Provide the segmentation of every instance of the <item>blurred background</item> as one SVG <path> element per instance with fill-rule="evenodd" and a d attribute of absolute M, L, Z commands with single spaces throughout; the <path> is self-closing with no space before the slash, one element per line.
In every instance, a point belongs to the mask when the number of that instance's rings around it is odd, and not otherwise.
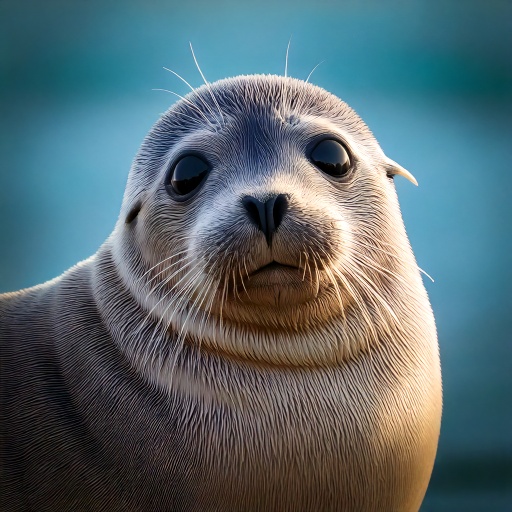
<path fill-rule="evenodd" d="M 359 113 L 373 131 L 387 154 L 412 172 L 421 184 L 418 189 L 399 177 L 395 180 L 409 236 L 420 266 L 436 279 L 425 282 L 437 320 L 444 379 L 444 414 L 437 461 L 422 511 L 512 511 L 512 236 L 512 2 L 503 0 L 330 1 L 188 2 L 155 0 L 134 2 L 0 0 L 0 292 L 31 286 L 49 279 L 94 253 L 112 230 L 117 217 L 130 164 L 146 132 L 175 99 L 172 95 L 151 89 L 164 87 L 185 95 L 188 88 L 162 66 L 170 67 L 196 86 L 202 83 L 188 48 L 191 40 L 203 71 L 210 81 L 233 75 L 257 73 L 284 74 L 286 47 L 291 36 L 288 74 L 303 79 L 322 60 L 311 81 L 341 97 Z"/>

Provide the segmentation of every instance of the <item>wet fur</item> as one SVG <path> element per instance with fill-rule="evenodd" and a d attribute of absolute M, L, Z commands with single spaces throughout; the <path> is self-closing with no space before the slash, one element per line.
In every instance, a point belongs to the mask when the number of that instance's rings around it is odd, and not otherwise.
<path fill-rule="evenodd" d="M 196 90 L 165 113 L 146 137 L 131 169 L 118 224 L 98 253 L 49 283 L 0 298 L 2 355 L 3 471 L 2 510 L 133 510 L 137 511 L 222 510 L 292 510 L 417 511 L 428 484 L 437 445 L 441 408 L 441 383 L 435 326 L 428 300 L 405 233 L 392 179 L 393 168 L 364 123 L 346 104 L 318 87 L 284 77 L 250 76 L 224 80 Z M 186 203 L 172 200 L 163 183 L 170 164 L 181 152 L 192 150 L 206 155 L 213 169 L 197 195 Z M 309 142 L 322 135 L 336 136 L 346 144 L 355 160 L 354 173 L 344 183 L 332 183 L 306 157 Z M 262 233 L 250 223 L 239 201 L 248 193 L 262 198 L 286 192 L 290 205 L 270 249 Z M 251 287 L 251 275 L 271 258 L 300 267 L 292 288 L 285 279 L 268 290 Z"/>

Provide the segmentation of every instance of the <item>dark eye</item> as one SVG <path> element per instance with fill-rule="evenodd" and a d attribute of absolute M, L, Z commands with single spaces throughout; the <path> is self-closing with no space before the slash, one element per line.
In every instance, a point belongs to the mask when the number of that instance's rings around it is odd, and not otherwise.
<path fill-rule="evenodd" d="M 350 169 L 351 164 L 349 155 L 341 143 L 335 140 L 327 139 L 319 142 L 310 153 L 310 159 L 318 168 L 327 174 L 334 177 L 343 177 Z"/>
<path fill-rule="evenodd" d="M 171 187 L 174 192 L 179 195 L 187 195 L 196 189 L 203 180 L 210 168 L 208 164 L 205 161 L 198 157 L 193 155 L 187 155 L 178 160 L 169 173 L 169 177 L 167 183 L 167 187 Z"/>

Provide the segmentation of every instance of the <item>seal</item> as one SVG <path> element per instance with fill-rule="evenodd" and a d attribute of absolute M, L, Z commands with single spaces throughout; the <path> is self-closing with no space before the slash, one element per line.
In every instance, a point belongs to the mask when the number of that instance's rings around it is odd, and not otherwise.
<path fill-rule="evenodd" d="M 415 181 L 409 173 L 386 156 L 363 121 L 345 103 L 319 87 L 288 77 L 253 75 L 207 83 L 176 103 L 161 117 L 144 140 L 131 168 L 116 228 L 95 255 L 46 284 L 1 296 L 1 312 L 4 488 L 2 510 L 217 511 L 414 511 L 420 507 L 433 468 L 441 418 L 441 377 L 434 317 L 403 225 L 393 180 L 397 173 Z"/>

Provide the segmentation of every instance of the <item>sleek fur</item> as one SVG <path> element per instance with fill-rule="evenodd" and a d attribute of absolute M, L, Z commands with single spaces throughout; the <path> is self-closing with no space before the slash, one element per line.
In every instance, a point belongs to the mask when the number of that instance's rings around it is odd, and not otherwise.
<path fill-rule="evenodd" d="M 441 378 L 434 318 L 405 232 L 392 179 L 394 174 L 411 175 L 385 156 L 367 127 L 345 103 L 318 87 L 287 77 L 247 76 L 210 83 L 191 93 L 164 114 L 145 139 L 131 170 L 118 223 L 97 254 L 46 284 L 1 296 L 2 406 L 2 510 L 9 511 L 335 511 L 416 511 L 420 507 L 434 462 L 441 417 Z M 166 192 L 165 181 L 171 163 L 186 152 L 198 153 L 211 164 L 211 172 L 197 194 L 184 202 Z M 322 136 L 344 141 L 354 163 L 347 178 L 336 182 L 308 160 L 308 147 Z M 288 208 L 270 246 L 240 202 L 247 194 L 263 200 L 275 194 L 287 194 Z M 274 260 L 280 266 L 263 269 Z"/>

